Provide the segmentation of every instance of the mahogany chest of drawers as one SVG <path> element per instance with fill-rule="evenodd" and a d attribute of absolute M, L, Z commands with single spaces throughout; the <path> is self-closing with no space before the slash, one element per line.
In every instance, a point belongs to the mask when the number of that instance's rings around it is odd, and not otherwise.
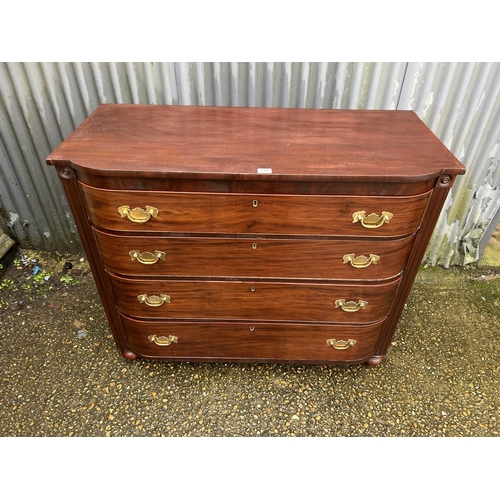
<path fill-rule="evenodd" d="M 138 357 L 182 361 L 228 361 L 335 364 L 365 362 L 374 366 L 383 360 L 448 191 L 464 167 L 412 111 L 382 111 L 127 105 L 102 105 L 47 158 L 47 163 L 56 167 L 65 189 L 118 348 L 128 360 Z"/>

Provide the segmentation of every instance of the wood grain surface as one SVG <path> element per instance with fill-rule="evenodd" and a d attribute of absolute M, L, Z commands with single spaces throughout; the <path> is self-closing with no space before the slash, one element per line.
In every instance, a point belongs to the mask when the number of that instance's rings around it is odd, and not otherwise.
<path fill-rule="evenodd" d="M 431 190 L 434 186 L 437 179 L 433 178 L 418 182 L 393 182 L 389 183 L 383 180 L 369 182 L 361 180 L 357 182 L 349 182 L 348 178 L 341 180 L 335 180 L 327 179 L 318 181 L 304 180 L 297 182 L 290 177 L 286 180 L 275 180 L 273 176 L 263 175 L 257 180 L 226 179 L 178 178 L 169 174 L 162 177 L 138 177 L 126 172 L 120 177 L 111 177 L 88 173 L 87 171 L 76 171 L 77 178 L 84 184 L 105 189 L 153 191 L 236 193 L 287 194 L 313 194 L 383 196 L 391 196 L 398 195 L 403 196 L 423 193 Z"/>
<path fill-rule="evenodd" d="M 139 177 L 153 177 L 161 175 L 201 178 L 262 178 L 268 175 L 285 181 L 290 175 L 296 180 L 304 179 L 317 180 L 322 179 L 360 181 L 415 182 L 438 176 L 443 173 L 455 174 L 463 172 L 464 168 L 413 111 L 307 109 L 105 104 L 101 106 L 46 159 L 51 165 L 70 165 L 77 169 L 108 176 L 119 176 L 133 173 Z M 261 168 L 273 170 L 271 174 L 258 174 Z"/>
<path fill-rule="evenodd" d="M 175 277 L 204 277 L 291 278 L 363 281 L 388 279 L 398 275 L 404 267 L 414 236 L 394 240 L 368 239 L 337 240 L 313 239 L 234 238 L 174 237 L 116 235 L 93 229 L 104 265 L 108 271 L 126 276 Z M 357 256 L 375 254 L 381 258 L 378 262 L 362 269 L 354 268 L 348 263 L 344 263 L 343 256 L 352 253 Z M 134 250 L 143 253 L 157 251 L 165 252 L 165 260 L 158 259 L 156 263 L 146 265 L 132 259 L 129 252 Z"/>
<path fill-rule="evenodd" d="M 404 197 L 390 197 L 279 195 L 270 195 L 156 192 L 101 190 L 81 184 L 93 224 L 98 227 L 118 231 L 138 232 L 153 231 L 164 231 L 181 233 L 315 235 L 380 237 L 393 237 L 411 234 L 417 230 L 431 192 L 419 195 Z M 390 222 L 374 229 L 363 227 L 360 222 L 353 223 L 352 213 L 365 210 L 367 214 L 388 211 L 394 215 Z M 117 207 L 129 206 L 131 210 L 137 207 L 144 209 L 148 205 L 158 209 L 158 216 L 140 224 L 121 217 Z"/>
<path fill-rule="evenodd" d="M 207 322 L 183 322 L 141 321 L 121 316 L 131 349 L 140 356 L 179 361 L 220 361 L 271 362 L 319 363 L 326 364 L 363 362 L 371 357 L 383 322 L 366 325 L 277 324 L 244 322 L 227 323 Z M 167 346 L 159 346 L 148 340 L 148 335 L 167 336 L 172 335 L 177 337 L 178 341 Z M 327 339 L 346 340 L 355 339 L 357 344 L 345 350 L 338 350 L 326 344 Z"/>
<path fill-rule="evenodd" d="M 387 314 L 399 281 L 398 280 L 383 284 L 361 285 L 343 285 L 299 283 L 237 281 L 155 280 L 134 280 L 110 276 L 117 308 L 127 315 L 140 318 L 197 319 L 251 319 L 255 320 L 356 323 L 371 322 L 381 319 Z M 366 307 L 356 312 L 346 312 L 334 304 L 339 299 L 354 301 L 363 300 L 369 302 Z M 169 301 L 158 307 L 153 307 L 139 301 L 138 296 L 143 294 L 150 296 L 169 295 Z"/>

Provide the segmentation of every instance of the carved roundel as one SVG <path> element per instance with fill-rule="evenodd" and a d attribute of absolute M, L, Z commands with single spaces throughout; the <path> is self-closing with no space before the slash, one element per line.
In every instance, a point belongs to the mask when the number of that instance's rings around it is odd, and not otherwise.
<path fill-rule="evenodd" d="M 67 166 L 61 166 L 63 167 L 58 167 L 58 174 L 60 178 L 65 179 L 72 179 L 75 177 L 73 169 Z"/>
<path fill-rule="evenodd" d="M 452 184 L 453 179 L 451 176 L 447 175 L 443 175 L 439 180 L 440 185 L 444 187 L 447 187 Z"/>

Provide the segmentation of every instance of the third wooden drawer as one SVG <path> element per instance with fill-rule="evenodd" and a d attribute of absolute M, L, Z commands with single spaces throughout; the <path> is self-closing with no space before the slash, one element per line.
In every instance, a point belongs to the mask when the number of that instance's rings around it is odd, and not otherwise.
<path fill-rule="evenodd" d="M 400 279 L 381 284 L 361 285 L 344 284 L 344 285 L 257 281 L 227 281 L 149 280 L 127 279 L 109 275 L 118 309 L 126 315 L 141 318 L 174 319 L 214 319 L 319 322 L 355 323 L 366 323 L 376 321 L 385 317 L 388 313 Z"/>

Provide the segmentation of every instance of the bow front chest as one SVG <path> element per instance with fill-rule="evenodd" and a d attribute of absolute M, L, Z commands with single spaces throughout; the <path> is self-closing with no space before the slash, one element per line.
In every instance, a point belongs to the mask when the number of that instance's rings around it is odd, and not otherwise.
<path fill-rule="evenodd" d="M 230 361 L 337 364 L 365 362 L 373 366 L 383 359 L 446 197 L 457 175 L 465 173 L 463 166 L 412 111 L 378 111 L 136 105 L 102 105 L 47 158 L 47 163 L 56 167 L 75 219 L 115 341 L 125 359 L 140 357 L 178 361 Z"/>

